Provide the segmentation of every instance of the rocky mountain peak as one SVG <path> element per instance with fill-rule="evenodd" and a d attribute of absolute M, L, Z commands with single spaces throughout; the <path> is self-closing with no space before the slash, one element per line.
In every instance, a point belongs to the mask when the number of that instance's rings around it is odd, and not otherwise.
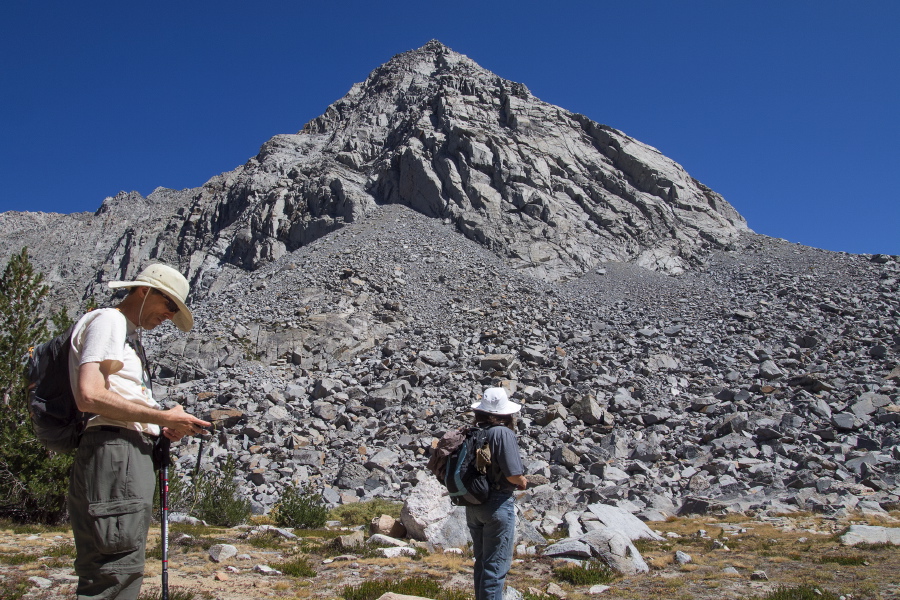
<path fill-rule="evenodd" d="M 101 222 L 78 221 L 89 230 L 64 235 L 66 240 L 91 239 L 85 247 L 48 249 L 47 265 L 69 262 L 90 266 L 84 280 L 99 280 L 98 273 L 124 277 L 151 257 L 183 266 L 201 292 L 212 287 L 224 264 L 254 270 L 340 228 L 365 218 L 379 205 L 399 204 L 450 224 L 459 233 L 491 250 L 515 269 L 550 282 L 577 276 L 610 261 L 631 262 L 650 269 L 678 275 L 700 263 L 711 249 L 726 248 L 747 228 L 744 219 L 720 196 L 690 177 L 679 164 L 619 131 L 533 97 L 525 85 L 503 79 L 435 40 L 422 47 L 393 57 L 295 134 L 277 135 L 263 145 L 256 156 L 235 170 L 212 178 L 199 189 L 177 191 L 158 188 L 147 199 L 134 192 L 108 198 L 93 217 Z M 6 234 L 32 247 L 41 246 L 48 232 L 11 226 Z"/>
<path fill-rule="evenodd" d="M 418 49 L 398 55 L 379 68 L 294 136 L 278 136 L 266 144 L 258 157 L 258 168 L 268 174 L 283 172 L 292 180 L 284 183 L 291 208 L 287 222 L 284 211 L 269 212 L 270 228 L 283 232 L 275 238 L 289 250 L 297 247 L 297 229 L 306 219 L 314 229 L 321 229 L 322 217 L 345 223 L 361 218 L 375 204 L 403 204 L 429 216 L 450 219 L 461 233 L 501 254 L 514 266 L 548 281 L 578 275 L 606 261 L 633 261 L 648 268 L 678 274 L 696 264 L 710 247 L 726 247 L 739 232 L 748 230 L 744 219 L 720 196 L 690 177 L 683 168 L 657 151 L 616 130 L 532 97 L 526 86 L 500 78 L 435 40 Z M 240 261 L 246 266 L 257 265 L 255 254 Z M 314 179 L 319 185 L 311 198 L 309 186 Z"/>

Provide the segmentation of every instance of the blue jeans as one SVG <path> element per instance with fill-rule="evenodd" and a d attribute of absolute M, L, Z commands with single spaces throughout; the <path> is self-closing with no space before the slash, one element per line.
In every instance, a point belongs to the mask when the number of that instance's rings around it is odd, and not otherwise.
<path fill-rule="evenodd" d="M 492 492 L 487 502 L 481 505 L 466 507 L 467 522 L 473 542 L 475 600 L 502 600 L 503 596 L 505 580 L 511 566 L 515 533 L 515 513 L 514 498 L 509 494 Z"/>

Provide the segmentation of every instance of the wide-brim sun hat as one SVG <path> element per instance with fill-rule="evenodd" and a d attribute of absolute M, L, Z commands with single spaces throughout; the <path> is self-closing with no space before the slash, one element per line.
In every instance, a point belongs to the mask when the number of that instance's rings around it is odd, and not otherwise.
<path fill-rule="evenodd" d="M 156 263 L 147 267 L 132 281 L 113 281 L 108 283 L 109 288 L 129 288 L 146 286 L 160 291 L 173 300 L 180 309 L 173 316 L 172 320 L 178 329 L 185 332 L 190 331 L 193 326 L 193 315 L 185 303 L 190 290 L 188 282 L 182 274 L 175 269 L 164 264 Z"/>
<path fill-rule="evenodd" d="M 510 400 L 504 388 L 498 387 L 486 389 L 482 397 L 481 401 L 471 405 L 471 409 L 493 414 L 504 415 L 512 414 L 521 410 L 522 406 Z"/>

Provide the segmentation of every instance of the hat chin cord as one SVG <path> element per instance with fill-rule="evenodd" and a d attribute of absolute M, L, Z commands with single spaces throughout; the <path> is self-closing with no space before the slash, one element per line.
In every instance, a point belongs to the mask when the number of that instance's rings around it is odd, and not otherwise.
<path fill-rule="evenodd" d="M 151 292 L 153 288 L 147 287 L 148 291 L 145 295 L 140 306 L 138 320 L 137 328 L 138 340 L 142 345 L 142 333 L 144 329 L 141 322 L 142 320 L 142 314 L 145 302 L 147 297 Z"/>

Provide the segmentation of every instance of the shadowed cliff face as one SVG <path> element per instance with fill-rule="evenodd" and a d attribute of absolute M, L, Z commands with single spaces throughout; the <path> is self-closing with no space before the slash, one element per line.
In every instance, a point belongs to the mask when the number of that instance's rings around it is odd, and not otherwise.
<path fill-rule="evenodd" d="M 244 166 L 211 179 L 201 188 L 178 191 L 159 188 L 146 198 L 134 192 L 108 198 L 94 215 L 42 215 L 10 213 L 0 216 L 0 234 L 10 252 L 28 244 L 37 264 L 56 282 L 79 280 L 96 282 L 84 294 L 100 293 L 97 282 L 132 275 L 146 260 L 165 260 L 189 272 L 199 297 L 212 287 L 226 264 L 252 270 L 358 219 L 380 204 L 402 204 L 431 217 L 444 219 L 463 235 L 489 248 L 515 268 L 549 282 L 579 275 L 606 261 L 623 261 L 674 274 L 690 269 L 712 248 L 726 248 L 747 225 L 741 216 L 721 197 L 690 177 L 679 165 L 620 132 L 534 98 L 524 85 L 502 79 L 434 40 L 421 48 L 392 58 L 296 134 L 274 136 Z"/>

